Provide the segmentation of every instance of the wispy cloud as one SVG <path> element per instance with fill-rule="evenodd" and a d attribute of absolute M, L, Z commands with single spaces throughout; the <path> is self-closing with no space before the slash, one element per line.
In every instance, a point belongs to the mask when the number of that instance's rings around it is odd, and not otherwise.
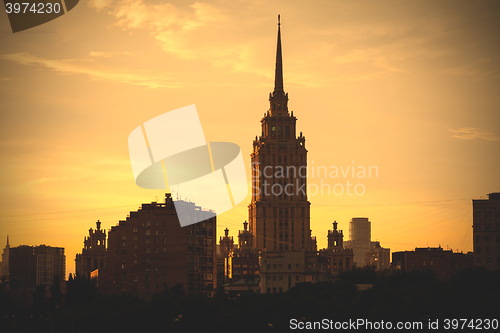
<path fill-rule="evenodd" d="M 0 56 L 0 58 L 10 61 L 25 65 L 39 65 L 60 72 L 70 74 L 82 74 L 89 75 L 92 79 L 97 79 L 114 81 L 153 88 L 178 87 L 178 84 L 173 84 L 167 75 L 150 74 L 121 68 L 117 68 L 107 67 L 96 63 L 91 59 L 50 59 L 42 58 L 26 53 L 18 53 Z"/>
<path fill-rule="evenodd" d="M 444 70 L 443 72 L 451 75 L 458 76 L 466 77 L 477 81 L 499 76 L 500 72 L 497 68 L 492 68 L 490 59 L 478 59 L 468 64 Z"/>
<path fill-rule="evenodd" d="M 68 177 L 46 177 L 42 178 L 36 179 L 31 182 L 32 184 L 45 183 L 50 182 L 65 181 L 69 179 Z"/>
<path fill-rule="evenodd" d="M 88 54 L 92 57 L 100 58 L 99 57 L 107 58 L 110 58 L 116 55 L 130 55 L 133 53 L 129 52 L 105 52 L 93 51 Z"/>
<path fill-rule="evenodd" d="M 109 7 L 114 1 L 115 0 L 88 0 L 87 5 L 88 7 L 98 9 L 96 10 L 101 10 L 105 8 L 105 7 Z"/>
<path fill-rule="evenodd" d="M 448 130 L 452 133 L 452 137 L 464 140 L 466 140 L 483 139 L 489 141 L 500 141 L 500 138 L 496 137 L 494 134 L 489 132 L 485 132 L 480 129 L 476 128 L 459 128 L 455 130 L 448 128 Z"/>

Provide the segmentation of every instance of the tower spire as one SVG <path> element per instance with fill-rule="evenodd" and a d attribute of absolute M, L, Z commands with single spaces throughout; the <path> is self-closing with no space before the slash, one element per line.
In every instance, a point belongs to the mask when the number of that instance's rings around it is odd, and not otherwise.
<path fill-rule="evenodd" d="M 281 38 L 280 29 L 280 15 L 278 15 L 278 26 L 277 47 L 276 57 L 275 74 L 275 86 L 274 90 L 275 92 L 279 91 L 283 92 L 283 77 L 282 56 Z"/>

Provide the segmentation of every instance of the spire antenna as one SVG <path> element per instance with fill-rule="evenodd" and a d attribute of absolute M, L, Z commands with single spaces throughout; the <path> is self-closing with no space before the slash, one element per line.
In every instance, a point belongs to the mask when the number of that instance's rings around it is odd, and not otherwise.
<path fill-rule="evenodd" d="M 275 92 L 280 91 L 278 92 L 283 92 L 283 78 L 282 57 L 281 37 L 280 28 L 280 15 L 278 15 L 278 26 L 277 47 L 276 55 L 275 74 L 275 85 L 274 90 Z"/>

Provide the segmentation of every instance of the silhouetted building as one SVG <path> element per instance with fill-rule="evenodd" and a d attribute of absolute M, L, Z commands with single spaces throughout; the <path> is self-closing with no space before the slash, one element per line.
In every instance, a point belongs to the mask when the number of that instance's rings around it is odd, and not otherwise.
<path fill-rule="evenodd" d="M 455 273 L 459 270 L 473 266 L 473 259 L 471 254 L 455 253 L 451 250 L 443 250 L 440 246 L 437 248 L 417 248 L 413 251 L 407 251 L 393 252 L 392 257 L 392 268 L 395 270 L 399 270 L 405 272 L 416 270 L 425 270 L 430 269 L 435 271 L 437 278 L 446 281 L 450 279 L 451 275 Z"/>
<path fill-rule="evenodd" d="M 51 285 L 55 276 L 61 281 L 65 280 L 65 261 L 64 248 L 54 247 L 44 245 L 36 246 L 29 246 L 23 245 L 10 249 L 9 262 L 9 276 L 10 284 L 13 289 L 28 288 L 34 288 L 38 285 L 44 285 L 47 287 Z"/>
<path fill-rule="evenodd" d="M 260 136 L 253 141 L 253 152 L 251 156 L 252 168 L 252 198 L 249 206 L 249 229 L 254 236 L 254 247 L 262 251 L 315 250 L 315 238 L 311 238 L 310 219 L 310 203 L 307 197 L 307 151 L 305 147 L 305 136 L 296 134 L 296 123 L 297 119 L 288 108 L 288 94 L 284 92 L 280 24 L 278 22 L 278 30 L 274 90 L 269 96 L 270 108 L 261 120 L 262 131 Z"/>
<path fill-rule="evenodd" d="M 242 279 L 248 279 L 248 277 L 258 277 L 259 273 L 259 250 L 254 248 L 254 236 L 247 228 L 249 224 L 245 221 L 243 224 L 245 229 L 239 231 L 238 240 L 238 247 L 229 253 L 229 259 L 227 263 L 228 267 L 227 271 L 228 273 L 228 281 L 234 281 Z"/>
<path fill-rule="evenodd" d="M 381 247 L 380 242 L 376 241 L 377 242 L 371 242 L 371 247 L 365 254 L 365 265 L 375 267 L 376 271 L 381 271 L 386 269 L 390 269 L 390 249 Z"/>
<path fill-rule="evenodd" d="M 229 254 L 233 251 L 234 247 L 234 241 L 232 236 L 229 236 L 229 228 L 224 229 L 225 235 L 220 237 L 220 241 L 217 247 L 217 276 L 218 286 L 222 286 L 222 284 L 227 283 L 229 278 L 229 274 L 228 269 L 230 269 L 229 260 Z"/>
<path fill-rule="evenodd" d="M 362 267 L 368 265 L 375 266 L 379 271 L 390 267 L 390 249 L 381 247 L 379 242 L 371 242 L 371 223 L 368 218 L 352 218 L 349 227 L 350 240 L 344 242 L 344 246 L 353 250 L 354 254 L 354 262 L 357 267 Z"/>
<path fill-rule="evenodd" d="M 107 277 L 104 287 L 106 291 L 115 293 L 124 292 L 131 293 L 142 299 L 150 299 L 153 293 L 159 292 L 176 284 L 182 284 L 187 292 L 203 292 L 207 294 L 212 294 L 216 281 L 216 220 L 214 212 L 204 210 L 192 203 L 181 201 L 176 202 L 177 206 L 183 208 L 183 214 L 190 214 L 190 218 L 204 221 L 181 228 L 174 204 L 170 194 L 166 194 L 165 203 L 158 203 L 142 204 L 142 208 L 130 214 L 125 221 L 120 221 L 118 225 L 111 228 L 108 234 L 108 242 Z M 99 271 L 99 280 L 104 275 Z M 104 284 L 99 281 L 100 287 Z"/>
<path fill-rule="evenodd" d="M 365 264 L 365 253 L 370 250 L 371 246 L 371 222 L 366 218 L 352 218 L 349 225 L 349 235 L 350 239 L 343 244 L 348 248 L 352 249 L 354 253 L 354 261 L 357 267 L 363 267 Z"/>
<path fill-rule="evenodd" d="M 488 199 L 483 199 L 473 200 L 473 240 L 474 262 L 474 266 L 483 266 L 490 270 L 495 270 L 500 268 L 500 192 L 488 194 Z"/>
<path fill-rule="evenodd" d="M 101 228 L 101 223 L 98 219 L 96 223 L 96 229 L 89 228 L 89 236 L 84 238 L 84 247 L 81 254 L 76 254 L 75 265 L 75 273 L 89 278 L 92 271 L 97 269 L 104 270 L 106 269 L 107 256 L 106 249 L 106 231 Z"/>
<path fill-rule="evenodd" d="M 7 240 L 5 248 L 3 249 L 2 256 L 2 260 L 0 263 L 0 281 L 4 281 L 4 280 L 8 279 L 9 273 L 9 258 L 10 246 L 9 241 L 9 237 L 7 234 Z"/>
<path fill-rule="evenodd" d="M 344 235 L 342 230 L 337 230 L 337 223 L 335 220 L 333 223 L 333 230 L 328 230 L 327 242 L 328 244 L 327 248 L 319 251 L 319 255 L 327 260 L 328 266 L 327 265 L 330 280 L 332 280 L 340 273 L 352 269 L 354 265 L 354 254 L 352 249 L 344 248 L 343 243 L 343 239 Z"/>
<path fill-rule="evenodd" d="M 301 282 L 310 282 L 314 283 L 320 281 L 329 281 L 330 279 L 328 268 L 328 261 L 326 257 L 319 256 L 315 251 L 296 250 L 295 251 L 273 252 L 264 252 L 261 254 L 260 275 L 260 289 L 261 293 L 279 293 L 284 292 Z"/>

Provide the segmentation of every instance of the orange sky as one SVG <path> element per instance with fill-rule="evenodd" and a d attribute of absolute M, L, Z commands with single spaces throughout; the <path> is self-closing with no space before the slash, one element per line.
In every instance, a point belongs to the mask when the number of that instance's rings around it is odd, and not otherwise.
<path fill-rule="evenodd" d="M 499 168 L 500 160 L 500 62 L 499 23 L 500 5 L 495 1 L 210 1 L 206 2 L 127 0 L 85 0 L 67 14 L 49 23 L 13 35 L 5 13 L 0 13 L 0 158 L 0 248 L 4 246 L 6 233 L 12 246 L 44 244 L 66 248 L 67 273 L 74 272 L 74 256 L 83 246 L 83 239 L 98 218 L 108 229 L 142 203 L 163 199 L 165 193 L 136 187 L 129 162 L 127 139 L 130 132 L 146 120 L 180 107 L 196 103 L 207 141 L 229 141 L 240 145 L 249 172 L 252 139 L 260 133 L 260 119 L 268 107 L 268 93 L 273 90 L 277 13 L 281 14 L 285 91 L 289 93 L 289 106 L 298 120 L 297 129 L 305 134 L 309 165 L 329 167 L 378 166 L 378 178 L 343 177 L 322 179 L 327 184 L 364 184 L 365 195 L 308 195 L 312 205 L 311 226 L 321 248 L 326 246 L 326 233 L 335 219 L 348 238 L 348 221 L 353 217 L 369 217 L 372 223 L 372 239 L 395 251 L 430 245 L 467 251 L 472 249 L 471 200 L 500 190 Z M 218 216 L 218 237 L 227 226 L 235 236 L 246 218 L 250 195 L 238 207 Z M 321 179 L 309 177 L 309 183 L 321 184 Z"/>

